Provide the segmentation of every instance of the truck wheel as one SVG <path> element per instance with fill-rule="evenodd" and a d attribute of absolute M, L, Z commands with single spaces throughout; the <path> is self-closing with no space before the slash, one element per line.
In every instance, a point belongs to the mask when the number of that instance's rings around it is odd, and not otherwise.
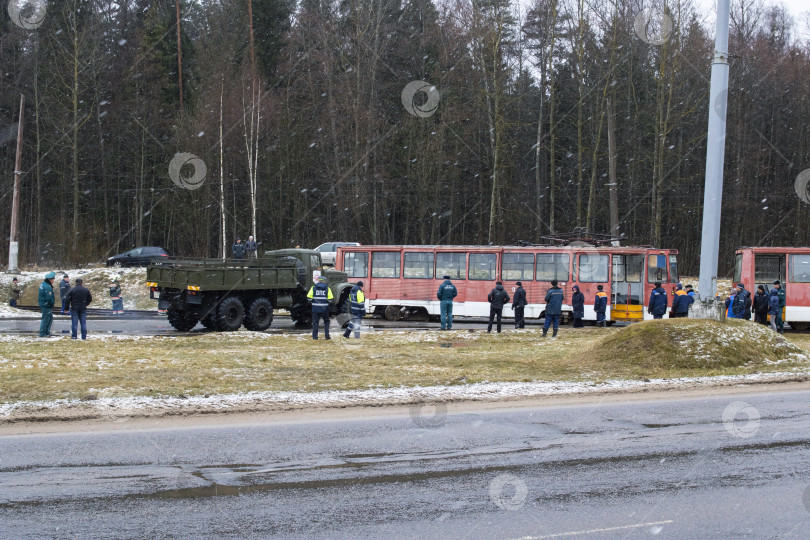
<path fill-rule="evenodd" d="M 199 321 L 206 329 L 211 330 L 215 330 L 215 317 L 213 313 L 209 313 Z"/>
<path fill-rule="evenodd" d="M 168 308 L 167 313 L 169 322 L 177 331 L 189 331 L 197 325 L 198 319 L 195 313 L 178 310 L 174 308 Z"/>
<path fill-rule="evenodd" d="M 265 298 L 257 298 L 250 306 L 244 318 L 244 324 L 247 329 L 253 331 L 263 331 L 270 327 L 273 319 L 273 307 L 270 301 Z"/>
<path fill-rule="evenodd" d="M 308 306 L 306 307 L 292 307 L 290 310 L 290 314 L 296 329 L 304 329 L 312 327 L 312 321 L 311 312 Z"/>
<path fill-rule="evenodd" d="M 235 331 L 239 329 L 242 324 L 244 317 L 244 307 L 240 299 L 234 296 L 229 296 L 222 300 L 217 310 L 217 314 L 215 320 L 215 326 L 218 331 Z"/>

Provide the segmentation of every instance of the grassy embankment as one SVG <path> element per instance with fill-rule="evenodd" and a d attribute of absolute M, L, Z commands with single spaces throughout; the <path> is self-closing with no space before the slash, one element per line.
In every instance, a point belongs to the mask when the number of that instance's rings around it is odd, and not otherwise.
<path fill-rule="evenodd" d="M 65 339 L 46 341 L 24 338 L 7 338 L 0 347 L 0 403 L 61 398 L 136 396 L 167 396 L 233 393 L 251 391 L 316 391 L 463 384 L 486 381 L 601 381 L 612 379 L 665 378 L 782 371 L 810 371 L 810 334 L 787 334 L 787 340 L 765 328 L 746 321 L 713 322 L 686 320 L 662 320 L 635 324 L 625 329 L 563 328 L 558 339 L 542 338 L 539 330 L 512 331 L 497 335 L 479 331 L 370 333 L 361 341 L 313 341 L 304 335 L 282 335 L 244 332 L 168 337 L 107 337 L 84 342 Z"/>

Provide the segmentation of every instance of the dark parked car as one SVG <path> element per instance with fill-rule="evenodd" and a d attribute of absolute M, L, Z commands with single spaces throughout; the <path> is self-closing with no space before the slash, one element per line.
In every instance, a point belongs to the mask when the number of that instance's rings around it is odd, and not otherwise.
<path fill-rule="evenodd" d="M 139 247 L 124 253 L 113 256 L 107 259 L 106 266 L 113 266 L 117 267 L 126 266 L 147 266 L 153 258 L 168 257 L 168 253 L 161 247 Z"/>

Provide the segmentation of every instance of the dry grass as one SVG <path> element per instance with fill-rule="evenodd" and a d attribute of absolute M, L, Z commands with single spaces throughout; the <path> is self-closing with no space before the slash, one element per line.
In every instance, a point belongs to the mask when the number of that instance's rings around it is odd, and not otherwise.
<path fill-rule="evenodd" d="M 130 396 L 165 396 L 237 393 L 249 391 L 315 391 L 460 384 L 488 381 L 574 381 L 752 373 L 810 367 L 810 357 L 784 344 L 786 354 L 775 358 L 749 341 L 752 323 L 727 326 L 756 351 L 738 361 L 685 362 L 657 336 L 663 333 L 647 330 L 663 323 L 676 329 L 686 321 L 657 321 L 637 324 L 625 329 L 562 329 L 558 339 L 542 338 L 539 330 L 511 331 L 499 335 L 480 332 L 392 332 L 367 334 L 361 341 L 340 339 L 312 341 L 305 335 L 276 335 L 245 332 L 169 337 L 124 337 L 75 341 L 64 339 L 49 341 L 10 338 L 0 344 L 0 403 L 63 398 Z M 793 338 L 808 351 L 810 338 L 807 334 Z M 685 337 L 675 331 L 669 340 L 677 342 Z M 708 350 L 694 352 L 695 359 L 711 354 Z M 660 352 L 651 355 L 651 347 Z M 708 334 L 717 332 L 707 327 Z"/>

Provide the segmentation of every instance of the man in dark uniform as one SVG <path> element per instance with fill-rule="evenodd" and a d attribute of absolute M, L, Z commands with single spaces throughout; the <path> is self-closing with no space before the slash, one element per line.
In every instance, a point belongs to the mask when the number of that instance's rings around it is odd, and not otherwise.
<path fill-rule="evenodd" d="M 41 323 L 39 333 L 39 337 L 51 337 L 51 327 L 53 320 L 53 315 L 52 310 L 54 306 L 55 302 L 53 286 L 53 281 L 56 275 L 52 270 L 46 274 L 43 281 L 40 285 L 38 295 L 38 304 L 41 309 Z"/>
<path fill-rule="evenodd" d="M 688 292 L 684 290 L 681 283 L 677 283 L 676 289 L 672 304 L 672 307 L 670 313 L 670 318 L 684 318 L 688 316 L 688 310 L 689 306 L 694 300 L 694 298 L 688 294 Z"/>
<path fill-rule="evenodd" d="M 666 291 L 661 286 L 661 282 L 655 282 L 654 284 L 655 288 L 651 292 L 651 293 L 648 305 L 648 313 L 652 314 L 655 319 L 662 319 L 666 311 L 668 302 Z"/>
<path fill-rule="evenodd" d="M 769 297 L 769 312 L 771 328 L 774 332 L 783 333 L 783 330 L 779 328 L 779 322 L 781 319 L 780 315 L 781 311 L 779 295 L 779 291 L 775 286 L 780 282 L 776 281 L 774 284 L 774 288 L 771 289 Z"/>
<path fill-rule="evenodd" d="M 233 258 L 239 260 L 243 259 L 245 246 L 242 243 L 241 238 L 237 237 L 236 242 L 232 246 L 232 250 Z"/>
<path fill-rule="evenodd" d="M 596 315 L 596 323 L 598 327 L 606 327 L 606 311 L 608 300 L 608 295 L 603 290 L 603 285 L 599 284 L 597 287 L 598 292 L 596 293 L 594 303 L 594 308 Z"/>
<path fill-rule="evenodd" d="M 496 286 L 488 295 L 488 300 L 490 304 L 489 324 L 488 325 L 487 332 L 491 334 L 494 318 L 497 317 L 497 333 L 501 333 L 502 326 L 501 325 L 503 306 L 511 300 L 504 289 L 501 281 L 497 281 Z"/>
<path fill-rule="evenodd" d="M 60 283 L 59 288 L 61 304 L 61 314 L 67 314 L 66 307 L 66 296 L 71 288 L 68 275 L 64 273 L 63 279 Z"/>
<path fill-rule="evenodd" d="M 364 282 L 358 281 L 356 285 L 351 290 L 349 296 L 351 321 L 347 327 L 343 335 L 344 338 L 349 338 L 353 329 L 356 338 L 360 337 L 361 320 L 366 315 L 365 306 L 365 299 L 363 290 Z"/>
<path fill-rule="evenodd" d="M 320 276 L 317 283 L 313 285 L 308 293 L 307 297 L 312 303 L 312 336 L 313 340 L 317 340 L 320 319 L 323 317 L 325 334 L 325 339 L 331 339 L 329 332 L 330 325 L 329 312 L 329 301 L 334 298 L 331 290 L 327 284 L 327 278 L 324 276 Z"/>
<path fill-rule="evenodd" d="M 553 333 L 552 337 L 556 337 L 558 330 L 564 296 L 563 290 L 557 286 L 558 284 L 557 280 L 551 280 L 552 287 L 547 291 L 545 298 L 546 303 L 543 333 L 544 338 L 553 321 Z"/>
<path fill-rule="evenodd" d="M 92 302 L 92 296 L 90 291 L 82 285 L 84 280 L 77 278 L 74 287 L 69 290 L 65 297 L 66 304 L 69 308 L 71 316 L 71 323 L 72 339 L 77 339 L 77 327 L 80 322 L 82 340 L 85 340 L 87 336 L 86 315 L 87 306 Z"/>
<path fill-rule="evenodd" d="M 512 303 L 512 308 L 514 311 L 514 323 L 516 329 L 520 329 L 525 328 L 524 308 L 527 305 L 526 292 L 522 286 L 522 282 L 516 282 L 516 287 Z"/>
<path fill-rule="evenodd" d="M 786 300 L 785 291 L 781 285 L 780 280 L 775 280 L 773 284 L 775 288 L 771 289 L 776 291 L 779 301 L 779 309 L 776 316 L 776 324 L 779 333 L 783 333 L 784 331 L 783 311 L 786 305 Z"/>
<path fill-rule="evenodd" d="M 440 301 L 441 325 L 441 330 L 448 330 L 452 329 L 453 315 L 453 300 L 457 295 L 457 290 L 450 280 L 450 276 L 448 275 L 443 276 L 444 282 L 438 287 L 437 297 Z"/>

